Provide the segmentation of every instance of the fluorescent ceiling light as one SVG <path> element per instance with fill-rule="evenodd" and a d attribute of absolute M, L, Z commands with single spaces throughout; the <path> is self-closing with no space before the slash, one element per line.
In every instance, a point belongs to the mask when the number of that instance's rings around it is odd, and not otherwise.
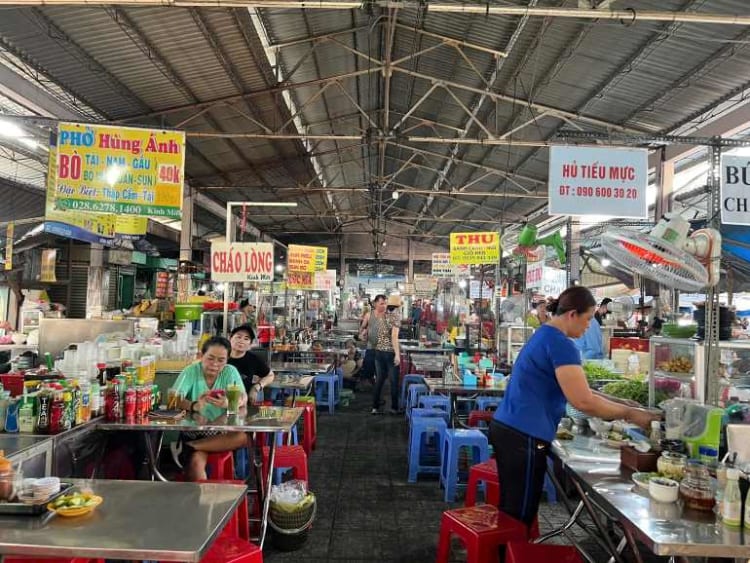
<path fill-rule="evenodd" d="M 24 137 L 19 139 L 19 142 L 29 148 L 34 149 L 38 148 L 38 142 L 33 139 L 28 137 Z"/>
<path fill-rule="evenodd" d="M 25 137 L 29 136 L 24 130 L 15 124 L 11 122 L 3 120 L 0 120 L 0 136 L 5 137 L 12 138 Z"/>

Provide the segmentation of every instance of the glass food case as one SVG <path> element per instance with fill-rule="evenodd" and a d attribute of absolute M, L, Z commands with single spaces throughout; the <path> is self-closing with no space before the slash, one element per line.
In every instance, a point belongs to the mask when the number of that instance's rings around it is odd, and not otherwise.
<path fill-rule="evenodd" d="M 649 405 L 653 407 L 666 399 L 675 397 L 696 399 L 702 402 L 705 400 L 704 349 L 702 343 L 691 339 L 668 338 L 664 337 L 652 337 L 650 341 L 651 361 L 649 383 Z"/>
<path fill-rule="evenodd" d="M 514 362 L 521 348 L 528 340 L 534 331 L 533 327 L 522 325 L 501 325 L 497 331 L 497 349 L 498 357 L 504 359 L 510 363 Z"/>

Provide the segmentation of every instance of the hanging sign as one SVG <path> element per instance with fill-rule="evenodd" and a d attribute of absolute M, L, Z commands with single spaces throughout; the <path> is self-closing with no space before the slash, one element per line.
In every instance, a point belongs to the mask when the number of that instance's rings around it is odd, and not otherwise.
<path fill-rule="evenodd" d="M 728 156 L 722 156 L 721 167 L 721 223 L 732 225 L 750 225 L 750 209 L 748 197 L 750 193 L 750 159 L 746 156 Z"/>
<path fill-rule="evenodd" d="M 274 266 L 273 247 L 272 243 L 229 243 L 221 242 L 211 244 L 211 279 L 216 282 L 272 281 L 274 272 Z"/>
<path fill-rule="evenodd" d="M 452 264 L 450 258 L 450 253 L 432 253 L 432 267 L 431 274 L 436 278 L 456 278 L 469 276 L 469 268 L 467 264 Z"/>
<path fill-rule="evenodd" d="M 185 151 L 185 132 L 69 123 L 60 123 L 58 127 L 57 148 L 57 168 L 55 180 L 55 201 L 58 208 L 82 211 L 180 218 L 181 214 Z"/>
<path fill-rule="evenodd" d="M 489 264 L 498 262 L 500 257 L 500 240 L 499 233 L 495 232 L 477 232 L 473 233 L 450 233 L 450 262 L 453 264 L 466 264 L 470 265 Z"/>
<path fill-rule="evenodd" d="M 414 274 L 413 279 L 414 293 L 417 297 L 428 298 L 434 297 L 435 292 L 437 291 L 438 283 L 438 279 L 430 275 L 422 274 Z"/>
<path fill-rule="evenodd" d="M 327 270 L 323 271 L 316 271 L 313 275 L 313 289 L 320 291 L 333 291 L 336 287 L 336 270 Z"/>
<path fill-rule="evenodd" d="M 55 205 L 55 183 L 57 171 L 57 153 L 56 140 L 53 136 L 50 143 L 45 208 L 45 219 L 44 228 L 45 232 L 59 236 L 107 246 L 112 246 L 121 239 L 132 240 L 140 238 L 147 233 L 148 217 L 85 212 L 79 211 L 58 209 Z"/>
<path fill-rule="evenodd" d="M 297 290 L 310 290 L 314 289 L 314 272 L 301 272 L 287 271 L 287 285 L 288 289 Z"/>
<path fill-rule="evenodd" d="M 544 261 L 527 262 L 526 268 L 525 289 L 537 289 L 542 287 L 544 271 Z"/>
<path fill-rule="evenodd" d="M 469 294 L 471 299 L 491 299 L 494 294 L 495 288 L 493 280 L 484 280 L 480 291 L 480 280 L 470 280 L 470 292 Z"/>
<path fill-rule="evenodd" d="M 4 269 L 7 271 L 12 270 L 13 250 L 14 226 L 14 222 L 11 221 L 7 224 L 6 229 L 6 237 L 5 260 Z"/>
<path fill-rule="evenodd" d="M 542 293 L 546 296 L 559 296 L 567 287 L 567 275 L 566 271 L 558 268 L 551 268 L 545 266 L 541 285 Z"/>
<path fill-rule="evenodd" d="M 41 256 L 41 266 L 40 281 L 47 283 L 56 283 L 56 265 L 57 249 L 43 249 Z"/>
<path fill-rule="evenodd" d="M 554 146 L 549 149 L 549 215 L 608 215 L 623 218 L 648 218 L 647 190 L 648 180 L 648 151 L 643 149 L 601 148 Z"/>
<path fill-rule="evenodd" d="M 288 248 L 287 263 L 287 267 L 288 271 L 301 272 L 311 272 L 326 271 L 327 267 L 327 247 L 307 246 L 290 244 Z"/>

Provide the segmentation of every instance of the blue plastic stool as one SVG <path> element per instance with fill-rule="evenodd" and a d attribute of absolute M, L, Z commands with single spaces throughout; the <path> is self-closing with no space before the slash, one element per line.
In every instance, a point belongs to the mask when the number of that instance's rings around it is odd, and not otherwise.
<path fill-rule="evenodd" d="M 437 395 L 421 395 L 418 400 L 418 408 L 437 408 L 443 410 L 448 414 L 450 411 L 450 401 L 448 397 Z"/>
<path fill-rule="evenodd" d="M 416 483 L 418 473 L 440 474 L 440 467 L 442 434 L 447 428 L 446 422 L 441 418 L 433 416 L 423 417 L 412 416 L 409 443 L 409 463 L 408 482 Z M 434 445 L 433 450 L 439 463 L 431 464 L 423 463 L 423 458 L 430 454 L 430 444 Z"/>
<path fill-rule="evenodd" d="M 499 397 L 487 396 L 480 396 L 476 398 L 476 406 L 477 410 L 485 411 L 488 410 L 496 410 L 499 405 L 501 400 Z"/>
<path fill-rule="evenodd" d="M 406 408 L 407 404 L 407 398 L 408 388 L 413 384 L 426 384 L 423 376 L 416 374 L 406 374 L 403 378 L 401 388 L 401 408 Z"/>
<path fill-rule="evenodd" d="M 437 408 L 416 408 L 416 407 L 411 410 L 411 419 L 418 417 L 438 417 L 444 419 L 447 425 L 451 424 L 450 423 L 450 414 L 441 409 Z"/>
<path fill-rule="evenodd" d="M 284 432 L 280 432 L 276 433 L 276 445 L 278 446 L 285 445 L 299 445 L 297 425 L 294 425 L 291 429 L 291 433 L 292 437 L 291 444 L 288 443 L 287 440 L 288 435 Z"/>
<path fill-rule="evenodd" d="M 471 448 L 472 461 L 471 465 L 489 460 L 488 440 L 485 434 L 478 430 L 470 429 L 448 429 L 443 432 L 443 445 L 441 449 L 442 458 L 440 476 L 440 484 L 445 488 L 444 502 L 454 502 L 458 486 L 466 487 L 466 483 L 459 483 L 459 453 L 462 446 Z"/>
<path fill-rule="evenodd" d="M 340 376 L 336 373 L 322 374 L 315 376 L 315 388 L 316 404 L 319 406 L 327 406 L 330 414 L 334 414 L 335 410 L 335 405 L 339 403 L 340 387 Z"/>
<path fill-rule="evenodd" d="M 408 397 L 405 412 L 406 410 L 406 418 L 409 419 L 411 409 L 418 406 L 418 399 L 423 395 L 428 393 L 428 387 L 424 384 L 413 384 L 408 387 Z"/>

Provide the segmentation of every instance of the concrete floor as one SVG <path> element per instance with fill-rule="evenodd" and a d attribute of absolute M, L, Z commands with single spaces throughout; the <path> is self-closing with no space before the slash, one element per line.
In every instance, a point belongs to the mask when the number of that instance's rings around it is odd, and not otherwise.
<path fill-rule="evenodd" d="M 441 512 L 449 508 L 463 505 L 462 496 L 453 505 L 443 502 L 443 493 L 435 477 L 421 477 L 416 485 L 407 483 L 407 452 L 408 424 L 404 416 L 370 415 L 371 391 L 368 387 L 358 393 L 350 406 L 339 408 L 334 416 L 318 411 L 318 446 L 309 459 L 310 487 L 317 495 L 319 511 L 306 543 L 300 550 L 288 553 L 277 551 L 269 542 L 264 555 L 265 563 L 344 561 L 416 562 L 423 563 L 435 561 Z M 540 526 L 543 533 L 557 527 L 566 520 L 567 514 L 562 504 L 542 504 L 540 512 Z M 589 541 L 584 543 L 596 561 L 606 561 L 605 554 Z M 465 561 L 465 553 L 455 540 L 452 561 Z M 647 563 L 664 560 L 649 554 L 644 548 L 642 552 Z M 574 527 L 575 539 L 585 539 L 585 532 Z M 566 538 L 560 538 L 558 543 L 567 543 Z"/>

